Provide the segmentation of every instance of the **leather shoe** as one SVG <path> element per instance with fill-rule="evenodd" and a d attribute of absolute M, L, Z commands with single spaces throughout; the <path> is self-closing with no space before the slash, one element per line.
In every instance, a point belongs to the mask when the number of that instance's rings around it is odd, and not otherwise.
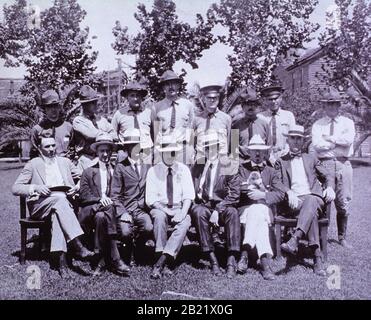
<path fill-rule="evenodd" d="M 130 271 L 129 265 L 128 267 L 121 259 L 118 259 L 111 262 L 111 266 L 112 272 L 116 273 L 120 275 L 123 275 L 128 276 Z"/>
<path fill-rule="evenodd" d="M 211 235 L 213 243 L 216 246 L 222 247 L 224 246 L 224 242 L 221 239 L 218 232 L 213 232 Z"/>
<path fill-rule="evenodd" d="M 227 278 L 234 278 L 236 275 L 236 269 L 235 264 L 229 264 L 228 266 L 227 264 L 227 268 L 226 275 L 227 273 Z"/>
<path fill-rule="evenodd" d="M 104 270 L 106 266 L 104 259 L 102 257 L 98 263 L 96 267 L 93 272 L 93 276 L 101 276 L 99 275 L 103 274 Z"/>
<path fill-rule="evenodd" d="M 351 249 L 354 247 L 350 245 L 347 241 L 348 240 L 343 239 L 341 240 L 339 240 L 340 245 L 345 248 L 347 249 Z"/>
<path fill-rule="evenodd" d="M 222 272 L 218 263 L 213 263 L 211 269 L 212 267 L 212 274 L 216 276 L 220 276 L 222 273 Z"/>
<path fill-rule="evenodd" d="M 326 271 L 324 269 L 323 261 L 321 256 L 316 256 L 314 259 L 314 267 L 313 269 L 315 274 L 319 276 L 326 276 Z"/>
<path fill-rule="evenodd" d="M 294 255 L 297 253 L 298 249 L 298 241 L 296 237 L 292 236 L 289 241 L 286 242 L 281 244 L 281 249 L 286 252 Z"/>
<path fill-rule="evenodd" d="M 165 277 L 171 277 L 173 275 L 173 271 L 168 268 L 170 267 L 165 266 L 162 271 L 162 275 Z"/>
<path fill-rule="evenodd" d="M 88 260 L 94 256 L 95 255 L 94 252 L 93 252 L 89 250 L 84 247 L 80 247 L 78 251 L 76 251 L 74 257 L 79 260 L 84 261 Z"/>
<path fill-rule="evenodd" d="M 272 263 L 272 259 L 267 257 L 263 257 L 260 259 L 261 263 L 261 274 L 265 280 L 275 280 L 276 278 L 273 272 L 271 267 Z"/>
<path fill-rule="evenodd" d="M 63 279 L 67 279 L 72 277 L 70 276 L 72 276 L 69 268 L 65 266 L 62 266 L 58 268 L 58 272 L 60 276 Z"/>
<path fill-rule="evenodd" d="M 247 272 L 248 266 L 248 260 L 247 256 L 241 256 L 240 260 L 238 261 L 237 268 L 237 273 L 241 274 L 245 274 Z"/>
<path fill-rule="evenodd" d="M 161 278 L 161 267 L 157 266 L 154 266 L 152 272 L 150 276 L 153 279 L 157 279 Z"/>

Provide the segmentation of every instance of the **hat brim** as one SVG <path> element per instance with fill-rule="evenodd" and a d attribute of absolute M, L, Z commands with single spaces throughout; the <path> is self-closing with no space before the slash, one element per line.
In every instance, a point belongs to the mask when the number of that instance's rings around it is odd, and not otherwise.
<path fill-rule="evenodd" d="M 219 145 L 219 142 L 212 142 L 214 143 L 210 143 L 203 145 L 203 148 L 211 147 L 217 145 Z"/>
<path fill-rule="evenodd" d="M 335 103 L 341 103 L 342 100 L 338 99 L 329 100 L 327 99 L 321 99 L 320 102 Z"/>
<path fill-rule="evenodd" d="M 180 151 L 182 148 L 181 146 L 175 147 L 168 147 L 162 148 L 157 146 L 156 148 L 159 152 L 163 153 L 164 152 L 174 152 L 172 151 L 176 152 Z"/>
<path fill-rule="evenodd" d="M 120 142 L 121 145 L 132 145 L 139 144 L 141 143 L 140 139 L 139 141 L 128 141 Z"/>
<path fill-rule="evenodd" d="M 277 92 L 282 93 L 286 90 L 281 86 L 270 86 L 272 87 L 268 87 L 261 90 L 261 95 L 264 96 L 271 94 L 273 92 Z"/>
<path fill-rule="evenodd" d="M 184 81 L 180 78 L 170 78 L 168 79 L 160 80 L 159 83 L 162 84 L 163 84 L 170 81 L 177 81 L 177 82 L 181 83 Z"/>
<path fill-rule="evenodd" d="M 268 150 L 272 147 L 265 145 L 250 145 L 252 146 L 247 146 L 247 149 L 250 150 Z"/>
<path fill-rule="evenodd" d="M 287 134 L 283 133 L 283 136 L 287 137 L 292 136 L 299 136 L 305 138 L 309 138 L 310 136 L 311 135 L 306 135 L 298 133 Z"/>
<path fill-rule="evenodd" d="M 58 101 L 49 103 L 41 104 L 39 105 L 42 107 L 49 107 L 57 105 L 61 105 L 62 101 L 62 100 Z"/>
<path fill-rule="evenodd" d="M 78 101 L 82 104 L 85 104 L 90 102 L 97 101 L 101 98 L 100 97 L 96 97 L 91 99 L 85 100 L 78 99 L 80 100 Z"/>
<path fill-rule="evenodd" d="M 220 93 L 220 91 L 221 91 L 223 87 L 219 85 L 211 85 L 207 86 L 200 88 L 200 92 L 204 93 L 211 92 L 216 92 Z"/>
<path fill-rule="evenodd" d="M 97 147 L 101 145 L 109 145 L 113 148 L 111 149 L 115 149 L 116 146 L 115 143 L 108 141 L 98 141 L 100 142 L 96 142 L 92 144 L 90 148 L 95 152 L 96 152 Z"/>
<path fill-rule="evenodd" d="M 120 94 L 122 95 L 120 96 L 127 96 L 129 92 L 137 92 L 141 94 L 143 98 L 144 97 L 148 95 L 148 91 L 143 89 L 123 89 Z"/>

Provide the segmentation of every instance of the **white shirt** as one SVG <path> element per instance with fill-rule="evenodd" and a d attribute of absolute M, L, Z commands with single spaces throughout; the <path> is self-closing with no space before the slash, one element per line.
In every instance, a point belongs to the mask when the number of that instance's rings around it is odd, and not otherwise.
<path fill-rule="evenodd" d="M 353 120 L 343 116 L 338 115 L 334 120 L 334 131 L 333 138 L 335 141 L 335 143 L 330 142 L 325 140 L 323 136 L 329 136 L 330 134 L 331 119 L 327 116 L 322 118 L 318 120 L 313 124 L 312 131 L 312 145 L 317 154 L 319 158 L 332 157 L 350 157 L 353 153 L 353 145 L 355 137 L 355 126 Z"/>
<path fill-rule="evenodd" d="M 62 174 L 61 173 L 58 165 L 57 160 L 54 156 L 54 158 L 41 157 L 44 159 L 45 167 L 45 171 L 46 185 L 49 187 L 65 185 Z"/>
<path fill-rule="evenodd" d="M 168 205 L 167 190 L 167 184 L 168 166 L 161 162 L 150 168 L 147 174 L 146 181 L 146 202 L 149 207 L 153 206 L 154 203 L 159 202 L 164 205 Z M 189 169 L 187 166 L 179 162 L 175 162 L 172 167 L 173 181 L 173 200 L 174 206 L 179 206 L 186 200 L 194 200 L 195 196 L 193 180 Z"/>
<path fill-rule="evenodd" d="M 202 190 L 204 184 L 206 179 L 206 175 L 210 165 L 212 164 L 213 166 L 210 173 L 211 179 L 210 177 L 209 195 L 208 193 L 209 199 L 212 199 L 214 186 L 215 182 L 216 175 L 218 163 L 219 163 L 219 159 L 217 159 L 212 162 L 209 160 L 207 160 L 200 180 L 200 184 L 199 189 Z"/>
<path fill-rule="evenodd" d="M 99 160 L 99 167 L 101 182 L 101 194 L 102 196 L 106 195 L 107 187 L 107 168 L 105 163 Z M 109 167 L 111 174 L 111 178 L 113 174 L 113 170 L 110 164 Z"/>
<path fill-rule="evenodd" d="M 297 196 L 306 195 L 310 194 L 311 192 L 309 184 L 307 175 L 306 174 L 302 157 L 296 157 L 291 160 L 292 178 L 292 182 L 291 189 Z"/>
<path fill-rule="evenodd" d="M 288 147 L 286 142 L 287 138 L 282 134 L 287 134 L 290 128 L 294 126 L 296 123 L 294 114 L 290 111 L 279 108 L 276 115 L 276 146 L 281 150 L 283 150 L 282 155 L 288 151 Z M 271 110 L 267 110 L 256 115 L 260 118 L 264 120 L 269 124 L 271 132 L 272 139 L 273 139 L 272 124 L 272 118 L 273 118 Z"/>
<path fill-rule="evenodd" d="M 133 170 L 136 171 L 135 169 L 135 165 L 136 163 L 139 175 L 141 174 L 141 162 L 140 160 L 136 161 L 135 162 L 132 158 L 128 157 L 128 159 L 130 163 Z"/>

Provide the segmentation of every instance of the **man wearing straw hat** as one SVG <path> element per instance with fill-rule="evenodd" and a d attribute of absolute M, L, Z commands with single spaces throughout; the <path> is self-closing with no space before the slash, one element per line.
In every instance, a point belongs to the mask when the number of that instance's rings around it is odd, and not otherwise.
<path fill-rule="evenodd" d="M 283 186 L 275 169 L 268 164 L 269 152 L 270 148 L 260 135 L 256 134 L 251 139 L 247 148 L 249 155 L 249 160 L 240 165 L 238 175 L 240 189 L 239 202 L 238 206 L 239 208 L 242 233 L 242 247 L 241 256 L 237 266 L 237 271 L 242 274 L 246 273 L 248 266 L 248 254 L 254 249 L 256 249 L 260 261 L 261 273 L 265 280 L 274 280 L 275 277 L 272 271 L 272 259 L 273 253 L 270 239 L 271 234 L 272 214 L 270 207 L 275 204 L 281 202 L 284 198 Z"/>
<path fill-rule="evenodd" d="M 288 216 L 294 216 L 298 218 L 297 225 L 295 231 L 290 240 L 281 245 L 282 250 L 293 255 L 297 253 L 299 240 L 305 236 L 308 238 L 309 247 L 312 249 L 314 256 L 314 272 L 318 275 L 322 276 L 327 275 L 323 267 L 322 254 L 320 248 L 318 219 L 325 202 L 330 202 L 334 200 L 335 194 L 333 189 L 334 185 L 334 179 L 326 168 L 320 163 L 315 155 L 302 153 L 304 142 L 306 137 L 304 127 L 297 124 L 289 130 L 287 135 L 290 152 L 276 161 L 276 168 L 284 186 L 284 191 L 287 197 L 287 201 L 283 202 L 280 209 Z"/>
<path fill-rule="evenodd" d="M 37 143 L 39 135 L 48 136 L 55 138 L 56 146 L 56 154 L 59 156 L 66 156 L 72 135 L 72 124 L 64 120 L 61 113 L 62 109 L 62 102 L 58 93 L 54 90 L 48 90 L 41 96 L 41 107 L 43 112 L 43 116 L 40 122 L 31 129 L 31 141 L 33 149 L 32 152 L 37 151 Z"/>
<path fill-rule="evenodd" d="M 143 99 L 147 96 L 148 92 L 144 85 L 140 84 L 139 82 L 133 81 L 134 82 L 129 82 L 121 92 L 121 95 L 127 100 L 123 107 L 116 111 L 112 119 L 112 126 L 117 135 L 120 142 L 123 141 L 125 132 L 129 129 L 133 129 L 134 128 L 140 131 L 141 135 L 141 145 L 145 147 L 145 151 L 148 152 L 148 156 L 143 160 L 148 164 L 152 164 L 152 152 L 154 133 L 153 119 L 154 115 L 153 108 L 148 107 L 146 108 L 143 104 Z"/>
<path fill-rule="evenodd" d="M 130 269 L 124 263 L 120 258 L 120 254 L 117 245 L 116 236 L 117 238 L 117 221 L 111 194 L 111 185 L 113 169 L 110 163 L 111 156 L 115 146 L 112 137 L 108 133 L 102 132 L 96 137 L 96 142 L 91 145 L 91 148 L 98 157 L 98 162 L 94 165 L 84 170 L 80 182 L 80 203 L 81 209 L 78 215 L 80 223 L 85 230 L 95 230 L 94 235 L 94 248 L 95 252 L 99 258 L 95 274 L 99 275 L 107 263 L 112 271 L 121 275 L 128 275 Z"/>
<path fill-rule="evenodd" d="M 120 139 L 124 147 L 124 151 L 129 155 L 124 160 L 116 165 L 113 176 L 112 185 L 112 198 L 116 210 L 116 214 L 119 221 L 119 236 L 134 254 L 132 246 L 134 237 L 136 238 L 135 245 L 136 253 L 144 248 L 145 242 L 152 237 L 153 227 L 152 221 L 145 203 L 145 190 L 146 178 L 150 165 L 144 163 L 142 158 L 143 150 L 141 146 L 142 138 L 141 132 L 138 129 L 134 128 L 125 131 Z"/>
<path fill-rule="evenodd" d="M 97 116 L 98 108 L 98 102 L 99 98 L 98 94 L 94 89 L 87 85 L 83 85 L 79 91 L 79 101 L 82 107 L 82 113 L 74 119 L 73 123 L 74 135 L 74 142 L 76 150 L 79 155 L 78 166 L 83 170 L 92 165 L 95 158 L 95 152 L 89 147 L 94 143 L 96 138 L 101 132 L 105 132 L 109 134 L 115 139 L 115 135 L 112 127 L 108 120 L 101 116 Z"/>
<path fill-rule="evenodd" d="M 202 137 L 207 134 L 214 132 L 216 132 L 219 138 L 219 151 L 227 155 L 229 151 L 229 146 L 232 120 L 230 116 L 218 108 L 220 100 L 220 92 L 223 86 L 217 85 L 208 85 L 200 88 L 200 102 L 204 108 L 201 113 L 195 117 L 193 126 L 195 139 L 196 151 L 196 162 L 198 158 L 205 157 L 204 153 L 204 149 L 202 145 Z"/>
<path fill-rule="evenodd" d="M 336 192 L 335 205 L 337 212 L 337 226 L 339 243 L 345 248 L 353 248 L 349 244 L 346 239 L 350 203 L 352 198 L 352 183 L 353 171 L 349 158 L 353 153 L 353 145 L 355 137 L 355 126 L 353 120 L 339 114 L 339 110 L 341 106 L 341 97 L 338 92 L 330 89 L 323 96 L 321 102 L 326 115 L 314 123 L 312 129 L 312 139 L 313 147 L 316 152 L 318 157 L 323 164 L 329 171 L 335 180 L 335 190 Z"/>
<path fill-rule="evenodd" d="M 191 135 L 194 118 L 194 106 L 190 101 L 179 96 L 179 92 L 182 84 L 182 79 L 176 75 L 173 71 L 169 70 L 164 72 L 160 79 L 160 84 L 165 94 L 165 98 L 154 105 L 155 115 L 155 139 L 158 143 L 163 135 L 172 135 L 176 137 L 176 140 L 182 148 L 182 152 L 177 152 L 177 161 L 181 162 L 187 165 L 193 164 L 194 151 L 193 144 L 191 140 Z M 155 164 L 160 160 L 160 155 L 155 153 Z"/>
<path fill-rule="evenodd" d="M 210 261 L 213 275 L 221 275 L 221 271 L 218 260 L 216 256 L 210 227 L 217 227 L 223 225 L 226 233 L 228 257 L 227 266 L 227 277 L 234 277 L 236 273 L 236 258 L 240 248 L 240 223 L 237 209 L 232 205 L 237 203 L 239 185 L 235 183 L 231 183 L 238 170 L 238 164 L 233 165 L 232 160 L 228 159 L 223 159 L 219 149 L 219 138 L 217 133 L 215 132 L 201 136 L 201 142 L 206 159 L 195 164 L 192 171 L 195 183 L 195 188 L 197 195 L 196 203 L 192 208 L 192 218 L 196 227 L 202 252 L 205 254 Z"/>
<path fill-rule="evenodd" d="M 182 151 L 182 147 L 177 140 L 176 136 L 167 135 L 169 136 L 162 136 L 157 147 L 157 151 L 161 154 L 163 160 L 148 170 L 146 188 L 146 203 L 151 209 L 150 213 L 153 219 L 155 243 L 155 251 L 160 256 L 153 268 L 151 277 L 156 279 L 161 277 L 161 275 L 167 276 L 173 274 L 168 267 L 171 262 L 174 261 L 182 246 L 191 223 L 191 219 L 188 213 L 192 202 L 195 196 L 192 178 L 189 168 L 183 163 L 176 161 L 177 153 Z M 173 226 L 173 231 L 168 239 L 168 226 Z"/>

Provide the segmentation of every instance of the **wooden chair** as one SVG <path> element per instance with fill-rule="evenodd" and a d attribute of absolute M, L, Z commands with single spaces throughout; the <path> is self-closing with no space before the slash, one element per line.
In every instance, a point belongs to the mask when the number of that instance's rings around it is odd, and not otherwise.
<path fill-rule="evenodd" d="M 319 220 L 319 229 L 320 243 L 323 255 L 324 260 L 327 261 L 328 251 L 327 252 L 328 233 L 328 229 L 330 221 L 331 211 L 331 203 L 326 203 L 324 210 L 324 217 Z M 288 218 L 276 213 L 274 219 L 275 228 L 276 250 L 276 257 L 281 257 L 281 253 L 282 231 L 282 226 L 287 227 L 296 227 L 297 223 L 297 218 Z"/>
<path fill-rule="evenodd" d="M 39 246 L 38 247 L 40 256 L 41 255 L 42 245 L 46 239 L 48 234 L 50 231 L 50 221 L 33 220 L 29 217 L 27 217 L 27 213 L 26 198 L 24 197 L 20 197 L 20 221 L 19 219 L 21 230 L 21 245 L 20 256 L 19 260 L 21 264 L 24 264 L 26 260 L 26 252 L 27 244 L 38 241 Z M 39 235 L 30 239 L 27 238 L 27 233 L 28 229 L 39 229 Z"/>

